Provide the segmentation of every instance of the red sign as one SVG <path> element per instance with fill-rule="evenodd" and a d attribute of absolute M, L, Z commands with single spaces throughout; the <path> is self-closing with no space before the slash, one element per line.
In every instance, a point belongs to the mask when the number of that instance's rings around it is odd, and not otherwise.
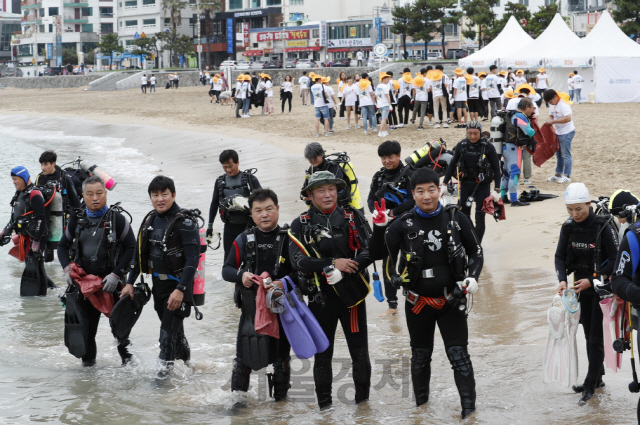
<path fill-rule="evenodd" d="M 250 43 L 249 32 L 249 23 L 244 23 L 242 24 L 243 32 L 243 43 L 244 47 L 248 47 Z"/>
<path fill-rule="evenodd" d="M 308 39 L 310 35 L 310 30 L 295 30 L 293 31 L 288 31 L 284 32 L 280 31 L 276 32 L 263 32 L 257 34 L 257 41 L 261 42 L 273 40 L 282 40 L 284 35 L 285 40 L 297 40 Z"/>

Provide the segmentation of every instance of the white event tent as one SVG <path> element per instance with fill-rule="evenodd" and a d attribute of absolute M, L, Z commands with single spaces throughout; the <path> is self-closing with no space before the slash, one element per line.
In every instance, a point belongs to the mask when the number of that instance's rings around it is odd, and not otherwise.
<path fill-rule="evenodd" d="M 533 42 L 533 40 L 521 27 L 514 16 L 511 16 L 507 23 L 499 35 L 487 45 L 475 53 L 459 60 L 458 64 L 462 67 L 487 68 L 492 65 L 498 65 L 498 60 L 502 57 L 516 51 Z"/>
<path fill-rule="evenodd" d="M 640 78 L 637 73 L 640 68 L 640 46 L 624 34 L 607 11 L 601 14 L 597 23 L 587 36 L 576 43 L 570 44 L 545 57 L 545 63 L 551 87 L 555 85 L 566 88 L 567 75 L 574 70 L 578 70 L 585 80 L 582 92 L 583 100 L 590 91 L 595 91 L 597 103 L 630 102 L 640 102 Z M 593 75 L 593 82 L 595 89 L 588 89 L 586 75 Z"/>

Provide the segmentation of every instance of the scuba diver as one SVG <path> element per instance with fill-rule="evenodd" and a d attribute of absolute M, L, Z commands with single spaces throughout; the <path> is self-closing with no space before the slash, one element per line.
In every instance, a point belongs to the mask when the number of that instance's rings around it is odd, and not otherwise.
<path fill-rule="evenodd" d="M 606 281 L 612 275 L 618 246 L 617 234 L 608 223 L 611 217 L 597 216 L 591 207 L 591 199 L 587 187 L 582 183 L 572 183 L 567 188 L 564 195 L 565 204 L 570 217 L 562 226 L 555 255 L 555 267 L 559 284 L 556 290 L 560 296 L 568 286 L 568 274 L 574 273 L 573 291 L 579 295 L 580 311 L 580 321 L 584 330 L 589 367 L 583 385 L 573 385 L 573 391 L 582 394 L 578 404 L 583 405 L 593 397 L 596 389 L 604 386 L 602 379 L 604 372 L 604 357 L 603 314 L 599 304 L 600 297 L 594 288 L 594 276 L 603 276 Z"/>
<path fill-rule="evenodd" d="M 82 358 L 83 366 L 93 366 L 96 361 L 97 350 L 95 341 L 101 313 L 109 316 L 119 297 L 116 291 L 122 288 L 122 282 L 127 272 L 135 250 L 135 236 L 129 221 L 125 218 L 119 205 L 107 206 L 107 190 L 103 180 L 97 176 L 91 176 L 83 182 L 83 197 L 86 208 L 77 214 L 72 215 L 57 248 L 58 258 L 63 269 L 68 287 L 65 294 L 67 308 L 65 320 L 65 342 L 75 356 Z M 118 339 L 118 351 L 124 366 L 130 361 L 131 355 L 128 350 L 130 343 L 127 337 Z M 67 326 L 79 323 L 81 327 Z M 73 347 L 78 347 L 77 352 Z"/>
<path fill-rule="evenodd" d="M 226 258 L 222 272 L 223 280 L 236 283 L 234 298 L 238 307 L 242 309 L 236 346 L 236 355 L 231 381 L 231 391 L 248 391 L 251 372 L 273 364 L 274 374 L 267 374 L 270 389 L 276 401 L 285 399 L 290 385 L 290 345 L 278 315 L 277 325 L 279 338 L 258 334 L 255 329 L 256 315 L 256 297 L 265 296 L 269 291 L 273 304 L 276 296 L 284 296 L 282 278 L 288 275 L 292 276 L 293 269 L 289 259 L 287 225 L 282 227 L 278 224 L 279 210 L 277 195 L 270 189 L 257 189 L 248 197 L 253 221 L 257 225 L 241 233 L 234 243 L 230 255 Z M 262 279 L 263 272 L 268 272 L 268 278 Z M 264 290 L 259 289 L 259 284 Z"/>
<path fill-rule="evenodd" d="M 504 171 L 501 182 L 501 194 L 505 203 L 509 203 L 513 206 L 528 206 L 529 202 L 522 202 L 518 200 L 518 195 L 517 191 L 518 181 L 522 168 L 522 153 L 524 149 L 533 151 L 535 144 L 534 136 L 536 131 L 531 127 L 529 117 L 534 113 L 534 102 L 529 98 L 522 98 L 519 103 L 517 111 L 512 111 L 508 113 L 506 121 L 506 129 L 505 140 L 502 153 L 504 161 Z M 508 191 L 508 197 L 505 195 Z"/>
<path fill-rule="evenodd" d="M 220 217 L 224 224 L 223 238 L 224 258 L 227 258 L 230 249 L 237 236 L 247 228 L 250 222 L 250 213 L 247 200 L 253 190 L 261 188 L 259 181 L 255 176 L 255 169 L 240 171 L 238 153 L 234 150 L 224 150 L 219 157 L 219 161 L 225 173 L 217 178 L 210 207 L 208 225 L 206 233 L 208 240 L 213 236 L 213 223 L 219 209 Z"/>
<path fill-rule="evenodd" d="M 378 146 L 378 154 L 383 166 L 373 177 L 367 201 L 369 210 L 375 217 L 377 213 L 375 202 L 381 203 L 384 198 L 386 211 L 392 220 L 416 206 L 410 190 L 411 184 L 410 176 L 413 170 L 409 165 L 405 166 L 401 160 L 401 145 L 396 141 L 386 141 Z M 388 303 L 388 309 L 382 316 L 397 314 L 398 303 L 397 290 L 386 277 L 386 273 L 383 273 L 384 287 L 384 293 Z M 383 262 L 384 267 L 388 265 L 389 259 L 385 258 Z"/>
<path fill-rule="evenodd" d="M 15 231 L 18 236 L 16 244 L 18 253 L 16 257 L 21 261 L 25 261 L 25 268 L 21 281 L 20 292 L 21 296 L 29 296 L 46 295 L 47 287 L 58 288 L 47 276 L 44 266 L 44 251 L 48 234 L 46 204 L 44 194 L 31 181 L 29 171 L 24 166 L 16 166 L 11 171 L 11 176 L 16 192 L 11 202 L 12 210 L 10 221 L 0 233 L 0 247 L 13 241 L 11 235 Z"/>
<path fill-rule="evenodd" d="M 152 275 L 154 307 L 161 322 L 159 342 L 162 367 L 158 374 L 158 378 L 165 378 L 173 368 L 175 360 L 183 360 L 187 365 L 190 360 L 190 348 L 184 333 L 183 320 L 190 316 L 191 308 L 194 304 L 193 293 L 194 277 L 199 264 L 201 244 L 197 220 L 199 211 L 181 209 L 175 201 L 176 193 L 174 181 L 166 176 L 156 176 L 147 187 L 153 209 L 143 220 L 138 234 L 136 250 L 132 261 L 127 283 L 121 293 L 121 297 L 129 295 L 134 298 L 134 284 L 138 276 L 143 273 Z"/>
<path fill-rule="evenodd" d="M 455 172 L 456 179 L 460 182 L 459 197 L 458 202 L 464 214 L 471 219 L 471 207 L 475 201 L 475 232 L 481 244 L 485 230 L 485 214 L 482 210 L 484 200 L 491 194 L 490 184 L 493 179 L 496 196 L 500 197 L 500 181 L 501 177 L 500 164 L 495 148 L 482 134 L 481 122 L 471 121 L 467 126 L 467 138 L 463 140 L 455 147 L 454 154 L 451 164 L 457 165 L 448 167 L 442 184 L 447 187 L 450 193 L 454 192 L 453 184 L 447 186 Z"/>
<path fill-rule="evenodd" d="M 345 174 L 343 169 L 338 162 L 331 159 L 326 158 L 326 152 L 320 143 L 313 142 L 306 145 L 304 151 L 304 155 L 311 166 L 306 170 L 306 174 L 301 193 L 301 199 L 305 200 L 306 204 L 311 206 L 311 201 L 306 197 L 304 188 L 308 186 L 308 182 L 311 175 L 319 171 L 328 171 L 338 178 L 345 182 L 345 189 L 341 190 L 338 195 L 338 206 L 343 207 L 348 206 L 352 201 L 351 191 L 352 185 L 352 181 Z"/>
<path fill-rule="evenodd" d="M 617 218 L 621 226 L 619 231 L 618 238 L 621 243 L 625 232 L 631 223 L 627 219 L 627 214 L 623 212 L 626 206 L 636 206 L 640 201 L 636 196 L 629 191 L 621 189 L 619 189 L 611 195 L 609 199 L 608 208 L 611 214 L 612 215 Z"/>
<path fill-rule="evenodd" d="M 315 355 L 313 374 L 318 404 L 321 409 L 332 406 L 332 363 L 335 336 L 338 322 L 342 325 L 352 362 L 356 405 L 369 399 L 371 368 L 369 354 L 365 299 L 370 290 L 367 268 L 372 262 L 369 253 L 370 228 L 364 216 L 357 210 L 351 207 L 339 207 L 337 203 L 339 192 L 346 189 L 346 183 L 328 171 L 317 171 L 312 174 L 302 194 L 311 201 L 312 206 L 291 223 L 289 252 L 295 269 L 303 273 L 303 279 L 313 283 L 305 286 L 301 284 L 303 291 L 309 298 L 309 307 L 330 342 L 329 347 L 323 352 Z"/>
<path fill-rule="evenodd" d="M 441 193 L 437 172 L 428 168 L 418 168 L 411 177 L 412 191 L 416 206 L 397 219 L 384 231 L 391 217 L 377 204 L 378 213 L 374 221 L 374 231 L 371 243 L 371 254 L 375 260 L 388 256 L 392 264 L 387 268 L 388 278 L 396 288 L 404 287 L 406 318 L 412 352 L 411 373 L 417 407 L 428 402 L 435 326 L 438 325 L 444 343 L 446 354 L 452 367 L 462 406 L 461 415 L 463 419 L 475 412 L 476 391 L 473 367 L 467 349 L 468 344 L 467 305 L 466 294 L 474 294 L 478 288 L 477 282 L 483 266 L 483 251 L 471 224 L 466 214 L 460 214 L 458 205 L 442 205 L 439 201 Z M 400 260 L 397 268 L 395 261 L 400 254 Z"/>
<path fill-rule="evenodd" d="M 42 172 L 36 178 L 35 185 L 39 187 L 55 187 L 62 197 L 62 219 L 63 229 L 67 227 L 69 217 L 74 209 L 80 208 L 80 200 L 71 177 L 60 167 L 56 164 L 57 158 L 57 154 L 53 151 L 46 151 L 41 154 L 39 160 Z M 56 247 L 54 242 L 48 241 L 45 251 L 45 262 L 53 261 L 53 251 Z M 50 233 L 52 228 L 51 220 L 48 221 Z M 52 210 L 50 214 L 54 213 Z"/>

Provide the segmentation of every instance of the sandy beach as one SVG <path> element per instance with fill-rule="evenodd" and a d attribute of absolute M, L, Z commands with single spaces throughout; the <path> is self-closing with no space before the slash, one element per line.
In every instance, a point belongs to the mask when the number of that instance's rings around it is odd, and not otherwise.
<path fill-rule="evenodd" d="M 166 137 L 155 141 L 127 138 L 125 146 L 139 150 L 161 172 L 176 178 L 178 187 L 189 184 L 196 186 L 188 203 L 208 212 L 213 181 L 222 171 L 217 159 L 221 147 L 239 150 L 241 164 L 256 142 L 274 148 L 252 156 L 250 165 L 259 167 L 259 178 L 277 191 L 282 201 L 282 220 L 289 221 L 305 208 L 296 201 L 307 163 L 302 154 L 305 144 L 318 140 L 328 152 L 348 151 L 357 172 L 363 199 L 367 196 L 372 175 L 381 167 L 376 148 L 384 140 L 374 135 L 365 136 L 361 129 L 346 130 L 346 121 L 336 120 L 334 136 L 315 138 L 313 107 L 301 107 L 296 87 L 291 115 L 280 115 L 280 101 L 275 95 L 275 116 L 255 116 L 249 119 L 235 119 L 233 108 L 210 104 L 206 87 L 188 87 L 177 90 L 159 90 L 157 95 L 141 95 L 138 90 L 102 92 L 77 89 L 23 90 L 10 88 L 1 90 L 0 114 L 9 126 L 11 115 L 59 117 L 91 120 L 106 124 L 132 124 L 185 132 L 175 140 Z M 565 186 L 545 181 L 554 171 L 556 162 L 553 158 L 540 168 L 534 166 L 532 182 L 542 192 L 561 196 L 523 208 L 506 208 L 507 220 L 497 223 L 488 216 L 484 242 L 485 264 L 469 325 L 479 381 L 483 393 L 482 408 L 488 414 L 483 418 L 491 423 L 492 414 L 506 410 L 509 420 L 492 423 L 512 423 L 522 419 L 521 412 L 532 412 L 524 400 L 535 397 L 538 405 L 570 406 L 562 415 L 574 418 L 574 395 L 559 387 L 542 386 L 542 355 L 547 336 L 546 311 L 556 284 L 553 261 L 560 226 L 568 216 L 561 198 Z M 624 187 L 639 195 L 640 189 L 635 182 L 638 154 L 630 149 L 640 128 L 636 121 L 624 122 L 640 113 L 640 104 L 583 104 L 573 106 L 576 135 L 573 141 L 574 182 L 583 181 L 589 188 L 593 199 Z M 444 138 L 450 149 L 464 137 L 464 129 L 425 127 L 425 131 L 416 131 L 416 125 L 390 132 L 388 139 L 398 140 L 403 146 L 403 158 L 432 139 Z M 395 340 L 399 334 L 406 338 L 406 327 L 402 314 L 388 321 L 376 317 L 386 309 L 386 304 L 371 301 L 367 305 L 371 329 Z M 629 412 L 615 411 L 624 418 L 634 417 L 636 397 L 625 390 L 631 376 L 626 354 L 624 368 L 618 375 L 607 375 L 607 391 L 614 391 L 619 404 L 629 405 Z M 582 419 L 590 418 L 608 424 L 610 409 L 604 408 L 580 411 Z M 270 174 L 271 161 L 275 155 L 290 155 L 295 164 Z M 189 140 L 189 132 L 211 134 L 211 143 Z M 582 376 L 585 369 L 584 340 L 580 330 L 578 337 Z M 447 377 L 442 392 L 451 379 L 449 366 L 441 364 L 437 373 Z M 545 413 L 536 410 L 534 423 L 541 423 Z M 542 105 L 540 122 L 544 121 L 548 110 Z M 516 390 L 507 394 L 503 391 L 509 387 Z"/>

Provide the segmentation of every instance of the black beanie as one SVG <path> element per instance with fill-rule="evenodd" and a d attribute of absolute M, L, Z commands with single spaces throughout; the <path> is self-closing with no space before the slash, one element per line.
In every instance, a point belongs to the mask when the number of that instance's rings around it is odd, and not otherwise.
<path fill-rule="evenodd" d="M 639 201 L 631 192 L 624 190 L 618 190 L 611 196 L 609 204 L 609 209 L 612 214 L 616 216 L 620 214 L 623 209 L 625 205 L 638 205 Z"/>

